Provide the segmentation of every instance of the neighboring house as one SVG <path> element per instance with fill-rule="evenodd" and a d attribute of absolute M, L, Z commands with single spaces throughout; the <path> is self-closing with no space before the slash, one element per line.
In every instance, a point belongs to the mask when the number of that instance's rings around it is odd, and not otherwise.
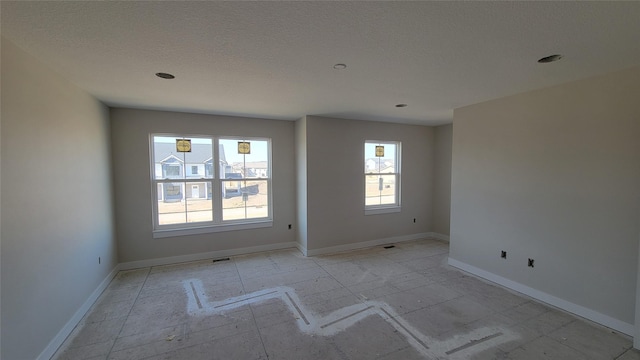
<path fill-rule="evenodd" d="M 211 145 L 192 143 L 192 151 L 188 153 L 178 153 L 174 143 L 154 143 L 155 175 L 160 179 L 190 179 L 211 178 L 213 171 L 213 160 L 211 154 Z M 202 182 L 190 182 L 185 186 L 185 182 L 165 183 L 158 184 L 157 196 L 159 201 L 170 202 L 177 202 L 186 199 L 211 199 L 212 195 L 211 181 Z M 224 147 L 221 143 L 219 147 L 220 158 L 219 173 L 223 175 L 223 179 L 261 178 L 267 178 L 267 162 L 247 162 L 244 169 L 241 163 L 227 164 Z M 244 188 L 242 181 L 225 182 L 222 188 L 222 196 L 226 199 L 244 194 L 255 195 L 258 191 L 257 185 Z"/>
<path fill-rule="evenodd" d="M 191 179 L 210 178 L 213 172 L 213 162 L 210 145 L 202 144 L 192 144 L 192 152 L 184 153 L 177 152 L 175 144 L 171 143 L 155 143 L 154 148 L 155 170 L 156 178 L 161 179 Z M 167 183 L 159 183 L 157 195 L 159 200 L 166 202 L 172 202 L 181 201 L 184 199 L 210 199 L 212 195 L 211 181 L 205 181 L 201 182 L 190 182 L 185 190 L 185 182 Z M 229 172 L 231 168 L 227 163 L 224 148 L 221 144 L 219 148 L 220 156 L 219 172 L 224 174 Z"/>
<path fill-rule="evenodd" d="M 232 166 L 227 167 L 232 169 L 224 175 L 226 179 L 236 179 L 267 178 L 268 172 L 268 165 L 266 161 L 260 161 L 258 162 L 246 162 L 242 163 L 238 162 L 233 163 Z M 259 186 L 256 184 L 248 184 L 243 181 L 238 181 L 236 182 L 225 182 L 225 186 L 223 188 L 223 197 L 228 199 L 229 198 L 237 196 L 250 195 L 255 195 L 259 193 Z"/>
<path fill-rule="evenodd" d="M 233 164 L 233 172 L 242 174 L 248 178 L 268 178 L 267 173 L 268 169 L 266 161 L 260 161 L 256 162 L 236 163 Z M 242 169 L 244 165 L 244 170 Z"/>
<path fill-rule="evenodd" d="M 367 173 L 373 172 L 388 173 L 395 173 L 395 165 L 393 159 L 382 159 L 381 166 L 380 170 L 377 169 L 378 165 L 378 158 L 369 158 L 365 160 L 365 168 Z"/>
<path fill-rule="evenodd" d="M 376 174 L 394 174 L 396 171 L 396 167 L 394 161 L 391 159 L 381 159 L 380 164 L 380 168 L 378 168 L 378 162 L 379 158 L 369 158 L 365 160 L 365 173 L 371 175 L 366 175 L 365 180 L 367 184 L 368 190 L 370 190 L 369 187 L 377 186 L 381 192 L 384 188 L 391 188 L 391 184 L 395 183 L 395 177 L 391 176 L 387 176 L 383 178 Z M 376 175 L 371 174 L 375 173 Z"/>

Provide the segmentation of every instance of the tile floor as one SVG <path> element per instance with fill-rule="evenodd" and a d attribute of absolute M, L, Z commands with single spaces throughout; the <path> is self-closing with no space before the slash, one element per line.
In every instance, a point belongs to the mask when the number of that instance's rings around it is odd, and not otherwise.
<path fill-rule="evenodd" d="M 274 251 L 233 257 L 227 261 L 214 262 L 210 260 L 120 272 L 56 354 L 53 359 L 394 359 L 640 359 L 640 352 L 633 350 L 630 338 L 478 279 L 447 265 L 448 244 L 434 239 L 398 243 L 391 249 L 380 247 L 317 257 L 305 258 L 296 250 Z"/>

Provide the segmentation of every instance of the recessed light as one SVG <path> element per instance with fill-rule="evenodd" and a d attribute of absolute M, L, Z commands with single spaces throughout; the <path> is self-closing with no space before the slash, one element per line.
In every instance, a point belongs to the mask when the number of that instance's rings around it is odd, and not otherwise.
<path fill-rule="evenodd" d="M 346 64 L 338 63 L 340 64 L 336 64 L 332 67 L 337 70 L 341 70 L 346 69 L 347 65 Z"/>
<path fill-rule="evenodd" d="M 396 104 L 395 107 L 399 108 L 403 108 L 409 106 L 406 104 Z"/>
<path fill-rule="evenodd" d="M 563 58 L 563 56 L 559 54 L 556 54 L 548 56 L 542 58 L 537 61 L 539 63 L 549 63 L 557 61 Z"/>
<path fill-rule="evenodd" d="M 174 75 L 167 73 L 159 72 L 155 74 L 156 76 L 161 78 L 164 79 L 174 79 L 175 77 Z"/>

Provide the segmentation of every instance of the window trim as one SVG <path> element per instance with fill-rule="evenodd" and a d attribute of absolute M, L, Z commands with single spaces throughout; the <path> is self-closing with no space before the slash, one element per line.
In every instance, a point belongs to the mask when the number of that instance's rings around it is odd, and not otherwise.
<path fill-rule="evenodd" d="M 376 145 L 383 145 L 387 144 L 391 145 L 395 145 L 396 149 L 395 160 L 395 172 L 390 174 L 382 173 L 363 172 L 364 188 L 363 197 L 365 215 L 374 215 L 401 212 L 402 205 L 401 204 L 401 181 L 402 177 L 401 172 L 401 162 L 402 156 L 401 147 L 401 141 L 389 140 L 365 140 L 363 145 L 371 144 Z M 372 175 L 396 175 L 395 188 L 395 204 L 371 205 L 366 205 L 366 177 Z M 366 162 L 366 154 L 363 154 L 363 158 Z"/>
<path fill-rule="evenodd" d="M 153 238 L 162 238 L 230 231 L 272 227 L 273 223 L 272 164 L 272 138 L 262 137 L 224 136 L 199 134 L 151 133 L 149 137 L 149 151 L 150 175 L 152 199 L 152 228 Z M 222 216 L 223 206 L 222 188 L 224 180 L 221 176 L 219 162 L 219 152 L 220 140 L 257 141 L 267 141 L 267 156 L 268 160 L 267 177 L 255 178 L 247 178 L 247 180 L 258 180 L 267 182 L 268 210 L 267 217 L 245 219 L 223 220 Z M 167 179 L 155 179 L 155 168 L 154 137 L 196 138 L 212 140 L 212 158 L 205 161 L 205 172 L 197 178 L 187 178 L 186 171 L 186 163 L 182 164 L 185 178 Z M 159 187 L 160 183 L 184 183 L 184 197 L 194 183 L 210 183 L 212 193 L 211 200 L 213 217 L 211 221 L 174 224 L 159 225 L 158 203 L 159 195 Z M 210 160 L 212 161 L 212 173 L 207 177 L 206 162 Z"/>

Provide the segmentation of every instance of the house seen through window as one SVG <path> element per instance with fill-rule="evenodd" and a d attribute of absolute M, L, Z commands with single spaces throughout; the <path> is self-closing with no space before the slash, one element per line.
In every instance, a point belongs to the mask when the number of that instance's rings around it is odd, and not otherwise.
<path fill-rule="evenodd" d="M 215 227 L 270 221 L 272 212 L 270 197 L 271 187 L 270 164 L 270 139 L 253 139 L 199 136 L 151 135 L 152 178 L 154 193 L 154 230 L 163 230 Z"/>

